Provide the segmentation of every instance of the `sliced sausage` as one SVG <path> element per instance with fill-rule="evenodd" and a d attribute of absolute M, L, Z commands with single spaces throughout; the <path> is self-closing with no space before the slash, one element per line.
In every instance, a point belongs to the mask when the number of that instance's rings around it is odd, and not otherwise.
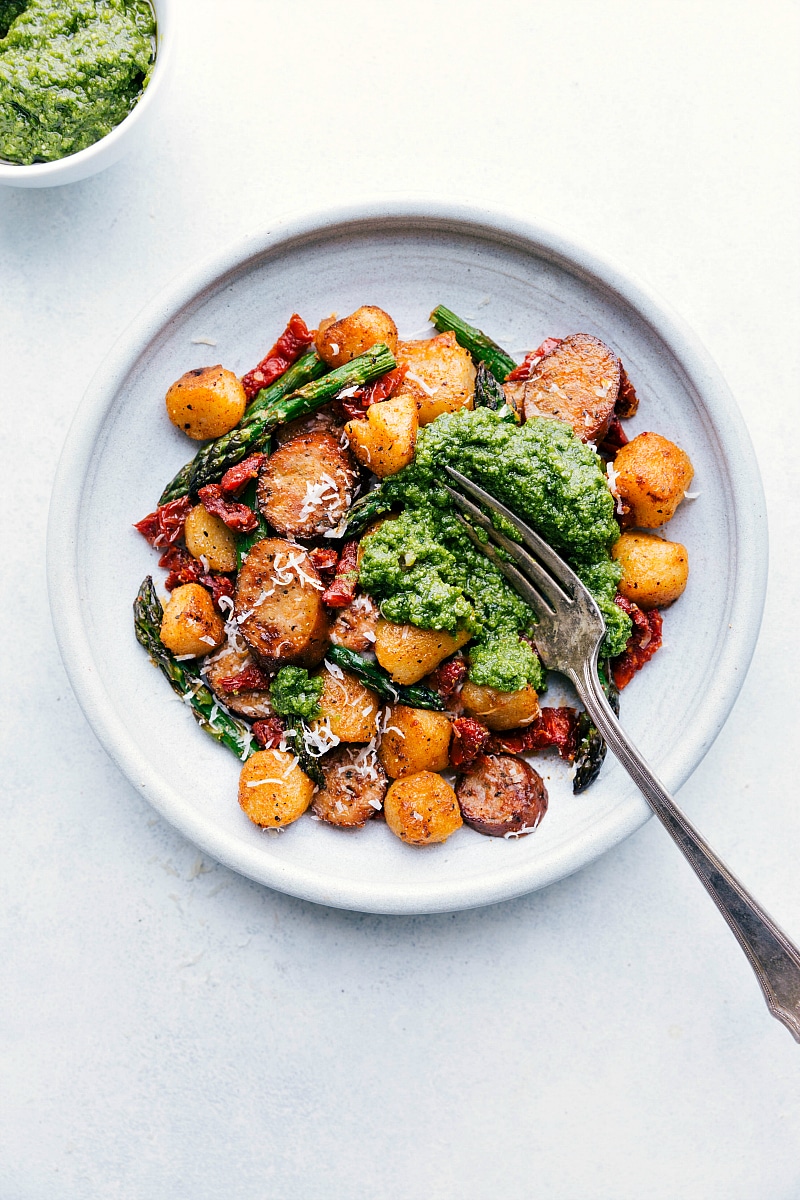
<path fill-rule="evenodd" d="M 331 629 L 331 641 L 359 653 L 373 649 L 375 642 L 375 632 L 380 615 L 379 609 L 372 599 L 364 593 L 355 598 L 349 606 L 339 611 Z"/>
<path fill-rule="evenodd" d="M 323 535 L 339 523 L 352 502 L 357 473 L 349 454 L 330 431 L 318 430 L 300 436 L 282 445 L 268 460 L 260 474 L 257 491 L 258 507 L 266 519 L 279 533 L 298 538 L 311 538 Z"/>
<path fill-rule="evenodd" d="M 606 434 L 613 416 L 620 385 L 620 363 L 613 351 L 599 339 L 591 335 L 579 333 L 566 338 L 537 364 L 528 380 L 522 386 L 525 420 L 538 416 L 554 418 L 570 423 L 581 441 L 601 441 Z M 518 407 L 520 384 L 511 384 L 510 404 L 516 399 Z"/>
<path fill-rule="evenodd" d="M 208 686 L 218 699 L 232 712 L 256 720 L 265 719 L 273 715 L 268 690 L 245 690 L 229 692 L 221 687 L 221 680 L 237 676 L 243 671 L 257 664 L 245 646 L 238 648 L 229 641 L 205 661 L 203 671 Z"/>
<path fill-rule="evenodd" d="M 331 407 L 326 406 L 304 416 L 298 417 L 284 425 L 278 427 L 274 435 L 276 443 L 280 446 L 298 437 L 309 433 L 323 431 L 330 432 L 341 441 L 343 434 L 343 429 L 341 413 L 337 414 Z"/>
<path fill-rule="evenodd" d="M 328 621 L 321 597 L 324 587 L 308 553 L 297 545 L 280 538 L 268 538 L 254 544 L 238 575 L 234 600 L 236 619 L 243 636 L 258 659 L 269 665 L 316 666 L 322 659 L 328 644 Z"/>
<path fill-rule="evenodd" d="M 327 823 L 341 827 L 360 828 L 380 809 L 388 786 L 388 780 L 372 746 L 341 745 L 323 758 L 320 763 L 325 779 L 325 786 L 316 792 L 312 805 L 313 814 Z"/>
<path fill-rule="evenodd" d="M 548 794 L 541 776 L 523 759 L 508 755 L 481 755 L 457 783 L 457 794 L 464 821 L 480 832 L 493 836 L 504 836 L 508 834 L 525 835 L 534 830 L 547 810 Z"/>

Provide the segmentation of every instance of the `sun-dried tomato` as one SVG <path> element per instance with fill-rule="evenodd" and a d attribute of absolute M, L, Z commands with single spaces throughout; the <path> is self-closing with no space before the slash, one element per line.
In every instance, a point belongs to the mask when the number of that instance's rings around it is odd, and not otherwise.
<path fill-rule="evenodd" d="M 468 669 L 465 661 L 460 658 L 455 658 L 442 664 L 433 671 L 426 681 L 429 686 L 438 693 L 443 700 L 451 698 L 460 688 L 466 678 Z"/>
<path fill-rule="evenodd" d="M 227 495 L 238 496 L 244 489 L 250 480 L 257 477 L 263 465 L 267 459 L 267 455 L 258 452 L 249 456 L 226 471 L 220 482 L 220 487 Z"/>
<path fill-rule="evenodd" d="M 491 735 L 487 727 L 474 719 L 462 717 L 456 717 L 452 722 L 452 732 L 449 755 L 451 765 L 457 769 L 463 769 L 469 767 L 484 751 L 489 745 L 491 741 Z"/>
<path fill-rule="evenodd" d="M 213 603 L 222 616 L 227 618 L 230 612 L 230 607 L 224 607 L 219 603 L 224 596 L 232 600 L 234 592 L 234 586 L 229 576 L 218 574 L 203 574 L 198 581 L 211 592 Z"/>
<path fill-rule="evenodd" d="M 319 572 L 330 572 L 335 571 L 339 560 L 338 552 L 332 548 L 323 548 L 319 547 L 313 549 L 309 552 L 309 556 L 315 569 Z"/>
<path fill-rule="evenodd" d="M 620 384 L 617 399 L 615 403 L 615 413 L 622 418 L 628 418 L 634 415 L 638 409 L 639 401 L 637 394 L 622 364 L 620 364 Z"/>
<path fill-rule="evenodd" d="M 549 337 L 535 350 L 528 353 L 521 364 L 514 368 L 506 377 L 506 382 L 526 381 L 542 358 L 554 351 L 563 339 Z"/>
<path fill-rule="evenodd" d="M 635 604 L 618 594 L 615 598 L 616 604 L 632 618 L 633 630 L 623 653 L 612 661 L 612 675 L 616 686 L 620 691 L 630 682 L 633 677 L 656 652 L 662 646 L 662 616 L 656 608 L 645 612 Z"/>
<path fill-rule="evenodd" d="M 165 581 L 165 586 L 170 592 L 180 585 L 199 582 L 204 573 L 204 568 L 201 562 L 195 558 L 184 547 L 172 546 L 163 553 L 159 560 L 159 566 L 170 571 Z"/>
<path fill-rule="evenodd" d="M 313 331 L 309 331 L 303 319 L 296 313 L 291 317 L 285 330 L 267 354 L 252 371 L 248 372 L 241 380 L 248 401 L 252 399 L 260 390 L 267 387 L 282 375 L 300 356 L 313 340 Z"/>
<path fill-rule="evenodd" d="M 236 532 L 247 533 L 251 532 L 258 527 L 258 519 L 251 509 L 244 504 L 226 499 L 219 484 L 209 484 L 199 489 L 198 496 L 205 509 L 213 515 L 217 516 L 231 529 Z"/>
<path fill-rule="evenodd" d="M 155 511 L 144 518 L 134 526 L 154 548 L 171 546 L 180 539 L 183 534 L 185 520 L 192 507 L 192 503 L 188 495 L 158 507 Z"/>
<path fill-rule="evenodd" d="M 629 440 L 617 414 L 614 413 L 609 424 L 608 430 L 598 447 L 599 451 L 607 457 L 615 457 L 617 451 L 627 444 Z"/>
<path fill-rule="evenodd" d="M 261 691 L 269 688 L 269 680 L 260 667 L 254 664 L 246 667 L 235 675 L 223 677 L 219 681 L 219 687 L 226 693 L 236 693 L 244 691 Z"/>
<path fill-rule="evenodd" d="M 254 722 L 252 726 L 252 732 L 255 739 L 261 749 L 273 749 L 279 747 L 285 732 L 283 723 L 278 717 L 271 717 L 266 719 Z"/>
<path fill-rule="evenodd" d="M 350 396 L 341 400 L 342 408 L 348 419 L 355 419 L 364 418 L 367 410 L 371 405 L 389 398 L 397 391 L 404 379 L 409 369 L 407 364 L 401 364 L 378 378 L 371 383 L 359 388 Z"/>
<path fill-rule="evenodd" d="M 521 754 L 544 750 L 550 747 L 555 747 L 562 758 L 572 762 L 577 747 L 577 714 L 576 709 L 566 706 L 555 708 L 542 708 L 536 720 L 523 729 L 507 733 L 495 734 L 492 740 L 492 749 L 514 754 Z"/>
<path fill-rule="evenodd" d="M 359 575 L 358 558 L 358 540 L 353 540 L 345 543 L 336 570 L 334 580 L 322 595 L 322 602 L 332 608 L 345 608 L 354 600 Z"/>

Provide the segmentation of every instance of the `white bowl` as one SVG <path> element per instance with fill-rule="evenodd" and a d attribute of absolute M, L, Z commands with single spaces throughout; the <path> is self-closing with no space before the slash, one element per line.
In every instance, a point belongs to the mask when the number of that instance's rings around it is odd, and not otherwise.
<path fill-rule="evenodd" d="M 120 124 L 97 142 L 83 150 L 56 161 L 22 166 L 0 161 L 0 185 L 19 187 L 50 187 L 75 182 L 102 171 L 120 159 L 134 144 L 157 112 L 171 68 L 174 37 L 174 0 L 150 0 L 156 16 L 156 59 L 149 83 L 131 111 Z"/>
<path fill-rule="evenodd" d="M 397 841 L 379 820 L 352 834 L 303 818 L 278 837 L 253 827 L 237 805 L 238 763 L 199 729 L 133 638 L 131 604 L 142 578 L 151 571 L 161 581 L 152 551 L 131 524 L 153 508 L 164 484 L 191 455 L 193 447 L 167 420 L 162 400 L 167 386 L 188 368 L 221 362 L 240 374 L 257 362 L 293 310 L 313 323 L 331 311 L 348 312 L 364 302 L 381 305 L 394 315 L 403 336 L 418 334 L 434 304 L 446 303 L 518 353 L 553 333 L 594 332 L 618 350 L 641 396 L 640 413 L 626 426 L 635 433 L 650 428 L 673 438 L 692 456 L 700 498 L 682 505 L 668 533 L 688 546 L 692 573 L 687 593 L 665 615 L 665 648 L 622 695 L 622 721 L 667 786 L 677 790 L 713 743 L 741 686 L 757 637 L 766 580 L 766 521 L 760 481 L 746 429 L 722 378 L 694 337 L 646 290 L 593 253 L 555 232 L 510 215 L 425 200 L 376 203 L 288 220 L 239 244 L 185 276 L 156 299 L 122 338 L 96 374 L 69 434 L 54 486 L 48 543 L 49 585 L 54 623 L 67 671 L 89 722 L 115 762 L 148 800 L 192 841 L 222 862 L 264 884 L 325 904 L 376 912 L 413 913 L 453 910 L 510 898 L 559 879 L 600 855 L 645 822 L 650 810 L 618 764 L 608 759 L 597 782 L 581 796 L 573 796 L 567 768 L 549 756 L 537 762 L 550 790 L 550 810 L 535 835 L 516 841 L 493 839 L 462 828 L 445 845 L 416 850 Z"/>

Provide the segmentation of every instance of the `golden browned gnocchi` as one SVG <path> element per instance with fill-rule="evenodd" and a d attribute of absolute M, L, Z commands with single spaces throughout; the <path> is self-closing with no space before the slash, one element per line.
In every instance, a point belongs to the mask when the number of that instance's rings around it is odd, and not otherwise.
<path fill-rule="evenodd" d="M 233 572 L 237 567 L 236 537 L 220 518 L 210 513 L 201 504 L 195 506 L 187 516 L 184 528 L 184 536 L 187 550 L 197 559 L 205 559 L 210 570 L 220 572 Z"/>
<path fill-rule="evenodd" d="M 195 441 L 219 437 L 233 429 L 240 422 L 247 404 L 244 388 L 236 375 L 220 365 L 189 370 L 170 387 L 166 395 L 166 407 L 170 421 Z"/>
<path fill-rule="evenodd" d="M 327 722 L 332 734 L 342 742 L 368 742 L 375 736 L 377 715 L 379 706 L 375 693 L 365 687 L 352 673 L 325 666 L 322 671 L 323 689 L 320 699 L 320 716 L 311 726 L 316 729 L 321 722 Z"/>
<path fill-rule="evenodd" d="M 411 625 L 400 625 L 380 618 L 375 631 L 375 653 L 379 663 L 401 684 L 409 685 L 417 682 L 469 641 L 471 636 L 467 631 L 460 631 L 454 635 L 442 631 L 421 629 Z"/>
<path fill-rule="evenodd" d="M 621 536 L 612 549 L 612 555 L 622 566 L 623 574 L 618 586 L 620 593 L 643 609 L 661 608 L 673 603 L 683 592 L 687 584 L 689 571 L 687 550 L 682 544 L 664 539 L 659 536 L 637 531 L 628 531 Z"/>
<path fill-rule="evenodd" d="M 241 808 L 254 823 L 263 827 L 283 827 L 296 821 L 310 805 L 314 790 L 314 784 L 300 768 L 293 755 L 276 748 L 253 753 L 244 764 L 240 774 L 238 798 Z"/>
<path fill-rule="evenodd" d="M 396 395 L 412 395 L 417 403 L 419 426 L 425 426 L 442 414 L 464 408 L 472 408 L 476 370 L 470 354 L 458 344 L 453 332 L 446 332 L 429 339 L 417 341 L 399 341 L 397 351 L 398 362 L 407 365 L 409 369 Z"/>
<path fill-rule="evenodd" d="M 340 319 L 328 318 L 320 321 L 315 340 L 316 352 L 330 367 L 338 367 L 364 353 L 377 343 L 385 343 L 394 354 L 397 349 L 398 339 L 397 326 L 389 314 L 377 306 L 362 306 L 350 315 Z"/>
<path fill-rule="evenodd" d="M 637 436 L 619 450 L 614 461 L 617 491 L 624 504 L 630 508 L 631 523 L 646 528 L 655 528 L 666 524 L 673 516 L 693 478 L 693 467 L 687 454 L 670 440 L 656 433 L 646 432 Z"/>
<path fill-rule="evenodd" d="M 201 584 L 191 583 L 175 588 L 164 610 L 160 633 L 161 641 L 174 654 L 180 656 L 199 656 L 207 654 L 216 649 L 225 641 L 225 630 L 223 622 L 215 610 L 210 593 Z"/>
<path fill-rule="evenodd" d="M 478 719 L 493 731 L 502 731 L 526 726 L 536 719 L 540 711 L 537 693 L 531 684 L 516 691 L 504 692 L 467 681 L 462 687 L 461 700 L 466 715 Z"/>
<path fill-rule="evenodd" d="M 413 396 L 397 394 L 389 399 L 375 404 L 368 408 L 365 418 L 352 420 L 346 424 L 345 431 L 351 451 L 357 460 L 379 478 L 384 478 L 397 473 L 413 460 L 418 426 L 417 404 Z"/>
<path fill-rule="evenodd" d="M 456 794 L 451 785 L 438 774 L 430 771 L 422 771 L 394 781 L 389 788 L 384 803 L 386 822 L 391 832 L 408 844 L 419 846 L 443 842 L 463 824 Z"/>
<path fill-rule="evenodd" d="M 439 771 L 447 769 L 449 762 L 449 749 L 451 734 L 451 721 L 447 715 L 441 712 L 398 705 L 391 709 L 381 740 L 379 757 L 388 777 L 397 778 L 423 771 Z"/>

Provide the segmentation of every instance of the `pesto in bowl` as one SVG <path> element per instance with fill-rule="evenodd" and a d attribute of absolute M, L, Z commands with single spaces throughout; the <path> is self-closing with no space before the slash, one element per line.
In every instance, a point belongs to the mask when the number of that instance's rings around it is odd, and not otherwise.
<path fill-rule="evenodd" d="M 111 132 L 129 114 L 148 82 L 155 58 L 156 19 L 148 0 L 0 0 L 0 158 L 18 165 L 52 162 L 84 150 Z"/>

